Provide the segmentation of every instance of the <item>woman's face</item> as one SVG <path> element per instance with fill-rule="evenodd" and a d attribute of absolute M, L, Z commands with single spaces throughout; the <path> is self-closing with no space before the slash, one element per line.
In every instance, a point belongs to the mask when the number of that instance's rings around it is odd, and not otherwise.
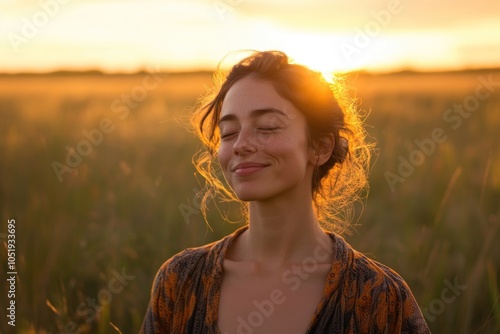
<path fill-rule="evenodd" d="M 229 90 L 222 105 L 219 125 L 221 140 L 218 153 L 218 157 L 226 180 L 240 200 L 247 201 L 263 201 L 279 197 L 291 199 L 295 196 L 305 196 L 310 197 L 312 175 L 314 167 L 314 152 L 309 147 L 307 136 L 307 128 L 304 116 L 291 102 L 281 97 L 270 82 L 260 80 L 252 76 L 248 76 L 236 82 Z"/>

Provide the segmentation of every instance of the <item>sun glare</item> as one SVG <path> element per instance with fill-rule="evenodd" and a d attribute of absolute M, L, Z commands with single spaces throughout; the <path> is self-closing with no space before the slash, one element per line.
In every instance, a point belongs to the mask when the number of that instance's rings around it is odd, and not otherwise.
<path fill-rule="evenodd" d="M 322 53 L 317 51 L 318 49 L 307 48 L 307 49 L 298 50 L 298 52 L 292 52 L 289 54 L 293 59 L 294 62 L 304 65 L 315 71 L 320 72 L 326 81 L 332 83 L 334 82 L 335 72 L 339 72 L 345 70 L 338 67 L 338 62 L 330 53 L 326 52 Z"/>
<path fill-rule="evenodd" d="M 335 73 L 348 71 L 353 69 L 346 61 L 339 52 L 338 44 L 342 38 L 340 35 L 304 33 L 293 31 L 286 31 L 279 44 L 281 50 L 288 54 L 293 62 L 304 65 L 315 71 L 319 71 L 328 82 L 334 82 Z"/>

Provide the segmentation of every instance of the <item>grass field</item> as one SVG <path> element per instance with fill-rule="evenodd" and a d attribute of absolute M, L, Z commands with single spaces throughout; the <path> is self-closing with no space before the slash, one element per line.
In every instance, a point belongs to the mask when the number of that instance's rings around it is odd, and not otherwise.
<path fill-rule="evenodd" d="M 213 214 L 210 219 L 212 232 L 203 221 L 193 192 L 199 187 L 190 159 L 199 145 L 178 120 L 189 114 L 197 99 L 210 84 L 210 75 L 204 73 L 159 75 L 140 73 L 135 75 L 24 75 L 0 77 L 0 130 L 1 282 L 0 309 L 6 310 L 7 220 L 16 219 L 16 328 L 18 333 L 118 333 L 137 333 L 147 306 L 151 284 L 156 271 L 167 258 L 187 247 L 201 245 L 218 239 L 237 228 Z M 370 178 L 371 190 L 363 212 L 358 211 L 354 233 L 345 238 L 357 249 L 397 270 L 411 287 L 434 333 L 500 333 L 500 134 L 500 70 L 432 74 L 402 73 L 387 75 L 352 74 L 350 80 L 363 109 L 370 112 L 366 120 L 369 133 L 377 143 L 378 156 L 374 161 Z M 2 333 L 9 333 L 12 329 L 3 315 L 0 327 Z"/>

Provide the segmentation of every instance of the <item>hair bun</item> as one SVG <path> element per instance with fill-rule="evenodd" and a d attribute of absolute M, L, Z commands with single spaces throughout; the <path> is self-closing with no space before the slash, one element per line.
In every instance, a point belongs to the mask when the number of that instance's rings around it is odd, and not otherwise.
<path fill-rule="evenodd" d="M 349 143 L 347 139 L 343 137 L 340 137 L 340 153 L 339 162 L 342 163 L 346 158 L 348 154 L 349 150 Z"/>
<path fill-rule="evenodd" d="M 335 147 L 332 153 L 331 159 L 333 158 L 334 162 L 337 163 L 343 163 L 345 160 L 347 156 L 349 150 L 349 146 L 347 138 L 341 137 L 339 139 L 339 144 L 335 146 Z"/>

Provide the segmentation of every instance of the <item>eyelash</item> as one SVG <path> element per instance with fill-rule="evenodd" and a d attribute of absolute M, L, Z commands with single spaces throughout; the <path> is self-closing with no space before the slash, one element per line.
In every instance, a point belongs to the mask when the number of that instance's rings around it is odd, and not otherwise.
<path fill-rule="evenodd" d="M 264 128 L 258 128 L 258 130 L 265 131 L 275 131 L 279 129 L 279 127 L 266 127 Z"/>
<path fill-rule="evenodd" d="M 261 128 L 257 128 L 257 130 L 267 132 L 273 132 L 280 129 L 280 127 L 259 127 Z M 235 134 L 236 134 L 236 132 L 232 132 L 227 134 L 221 135 L 221 139 L 226 139 L 226 138 L 231 136 Z"/>
<path fill-rule="evenodd" d="M 235 134 L 236 133 L 227 133 L 229 134 L 221 135 L 221 139 L 224 139 L 231 136 Z"/>

